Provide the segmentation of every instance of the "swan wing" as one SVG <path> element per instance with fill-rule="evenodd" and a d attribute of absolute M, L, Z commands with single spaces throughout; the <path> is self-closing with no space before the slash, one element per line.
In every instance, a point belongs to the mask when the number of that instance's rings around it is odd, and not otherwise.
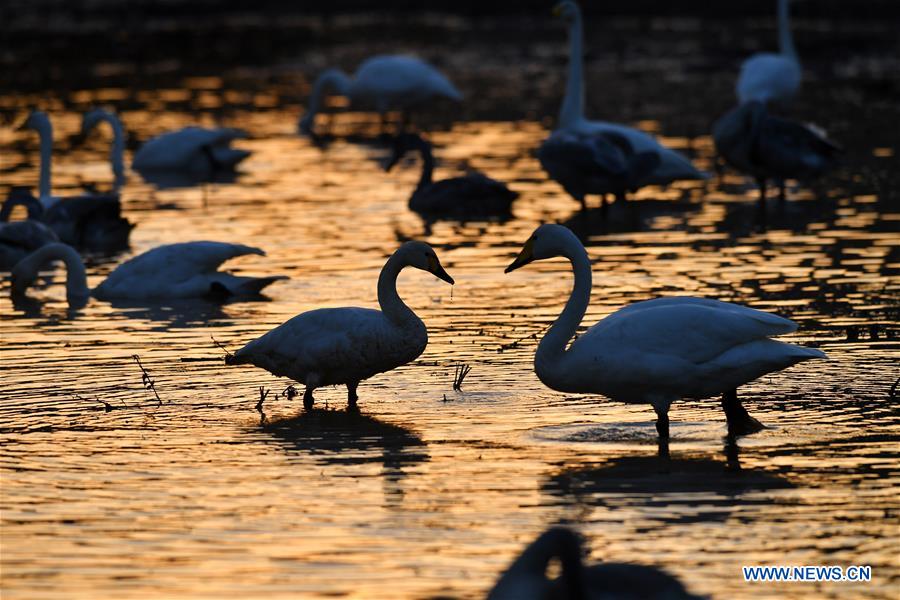
<path fill-rule="evenodd" d="M 826 137 L 823 131 L 808 125 L 777 117 L 767 116 L 762 123 L 758 144 L 759 160 L 772 168 L 774 173 L 787 177 L 793 176 L 801 177 L 818 175 L 831 167 L 841 148 Z"/>
<path fill-rule="evenodd" d="M 245 133 L 238 129 L 226 128 L 206 128 L 192 126 L 162 134 L 146 142 L 136 153 L 133 160 L 133 167 L 137 170 L 170 169 L 187 168 L 204 149 L 220 149 L 229 145 L 234 139 L 246 137 Z"/>
<path fill-rule="evenodd" d="M 593 326 L 572 344 L 572 350 L 583 351 L 601 350 L 614 353 L 615 348 L 624 348 L 649 355 L 671 355 L 695 364 L 705 363 L 736 346 L 796 330 L 796 324 L 789 320 L 761 311 L 733 304 L 698 298 L 662 298 L 636 304 L 616 312 Z"/>
<path fill-rule="evenodd" d="M 736 86 L 736 93 L 740 103 L 759 101 L 765 103 L 771 101 L 786 101 L 791 99 L 798 90 L 801 80 L 801 71 L 798 63 L 794 60 L 781 54 L 767 53 L 760 53 L 749 58 L 742 65 L 739 77 Z"/>
<path fill-rule="evenodd" d="M 119 265 L 95 291 L 97 298 L 178 298 L 203 296 L 211 291 L 211 286 L 217 282 L 224 284 L 223 274 L 218 272 L 216 268 L 229 259 L 249 254 L 266 255 L 261 249 L 237 244 L 206 241 L 199 241 L 161 246 L 150 250 Z"/>

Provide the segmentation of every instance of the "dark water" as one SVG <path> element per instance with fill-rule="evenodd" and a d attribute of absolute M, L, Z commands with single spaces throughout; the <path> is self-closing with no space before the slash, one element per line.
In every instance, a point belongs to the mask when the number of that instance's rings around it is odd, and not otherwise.
<path fill-rule="evenodd" d="M 77 313 L 67 309 L 59 270 L 30 307 L 13 307 L 5 279 L 0 290 L 0 432 L 2 436 L 2 584 L 4 598 L 133 597 L 479 597 L 526 542 L 551 523 L 570 524 L 586 535 L 593 560 L 633 561 L 664 566 L 696 592 L 718 597 L 893 597 L 898 587 L 898 414 L 889 389 L 898 377 L 900 269 L 897 62 L 888 22 L 799 20 L 796 33 L 807 78 L 793 113 L 823 125 L 846 148 L 842 166 L 812 189 L 791 184 L 787 205 L 771 202 L 762 220 L 751 183 L 738 175 L 640 191 L 633 206 L 581 212 L 541 170 L 532 151 L 546 135 L 562 93 L 566 45 L 559 25 L 524 19 L 491 29 L 460 18 L 422 22 L 445 38 L 399 37 L 398 44 L 437 60 L 470 99 L 459 112 L 439 111 L 419 118 L 437 147 L 439 178 L 472 166 L 507 182 L 520 193 L 511 221 L 424 224 L 405 207 L 418 175 L 417 163 L 387 175 L 380 168 L 386 149 L 338 140 L 321 150 L 293 133 L 311 73 L 330 63 L 351 67 L 364 55 L 397 47 L 372 21 L 344 18 L 321 48 L 261 67 L 231 66 L 215 76 L 185 60 L 123 87 L 136 65 L 126 61 L 122 74 L 96 65 L 89 79 L 48 89 L 6 90 L 0 101 L 10 124 L 35 104 L 49 111 L 57 126 L 54 189 L 62 194 L 110 182 L 104 134 L 73 148 L 82 109 L 99 104 L 117 108 L 128 130 L 131 148 L 159 132 L 192 123 L 240 126 L 252 136 L 237 144 L 253 151 L 236 183 L 158 192 L 133 173 L 122 195 L 128 217 L 137 223 L 128 253 L 88 258 L 91 285 L 123 259 L 162 243 L 211 238 L 262 246 L 269 255 L 234 261 L 236 272 L 291 276 L 268 289 L 269 302 L 193 303 L 147 308 L 93 301 Z M 661 295 L 688 294 L 739 302 L 793 318 L 801 328 L 787 340 L 822 348 L 830 357 L 762 378 L 741 390 L 750 412 L 772 428 L 739 442 L 740 473 L 726 470 L 724 418 L 716 400 L 680 402 L 672 408 L 672 470 L 659 473 L 652 410 L 547 391 L 531 371 L 536 339 L 556 317 L 571 287 L 567 263 L 552 261 L 504 277 L 502 270 L 538 222 L 563 222 L 585 240 L 596 280 L 586 326 L 627 303 Z M 588 24 L 588 115 L 636 123 L 712 170 L 711 121 L 728 107 L 739 58 L 775 40 L 769 21 L 619 18 Z M 375 280 L 386 255 L 410 237 L 430 242 L 458 284 L 452 289 L 420 272 L 403 274 L 399 292 L 427 323 L 431 342 L 419 361 L 361 385 L 361 415 L 345 414 L 343 389 L 320 391 L 321 410 L 301 415 L 299 400 L 275 396 L 289 383 L 254 369 L 226 368 L 211 337 L 233 349 L 302 311 L 321 306 L 375 306 Z M 744 584 L 739 569 L 744 564 L 871 564 L 875 580 L 865 584 Z M 4 126 L 0 189 L 37 183 L 37 140 Z M 377 117 L 338 109 L 330 132 L 374 137 Z M 134 353 L 155 378 L 162 406 L 143 388 Z M 461 393 L 451 390 L 454 366 L 461 361 L 473 366 Z M 262 385 L 270 390 L 263 418 L 254 408 Z"/>

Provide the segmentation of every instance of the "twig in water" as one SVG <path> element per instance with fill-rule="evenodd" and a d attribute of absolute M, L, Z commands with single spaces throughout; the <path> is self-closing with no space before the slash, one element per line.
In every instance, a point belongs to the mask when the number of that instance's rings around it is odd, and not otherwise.
<path fill-rule="evenodd" d="M 900 386 L 900 378 L 898 378 L 892 386 L 890 390 L 889 397 L 890 399 L 894 399 L 897 395 L 898 386 Z"/>
<path fill-rule="evenodd" d="M 157 407 L 161 406 L 162 402 L 155 386 L 155 381 L 150 377 L 149 373 L 142 364 L 139 355 L 136 354 L 132 356 L 142 372 L 142 383 L 145 388 L 152 391 L 157 401 Z"/>
<path fill-rule="evenodd" d="M 255 407 L 255 408 L 262 416 L 263 412 L 263 405 L 270 391 L 263 386 L 259 386 L 259 394 L 260 398 Z"/>
<path fill-rule="evenodd" d="M 219 342 L 211 335 L 210 336 L 210 337 L 214 344 L 224 352 L 226 356 L 226 358 L 229 358 L 233 356 L 224 345 Z"/>
<path fill-rule="evenodd" d="M 460 392 L 462 384 L 465 378 L 471 370 L 471 366 L 461 363 L 456 365 L 454 378 L 453 385 L 453 389 Z"/>

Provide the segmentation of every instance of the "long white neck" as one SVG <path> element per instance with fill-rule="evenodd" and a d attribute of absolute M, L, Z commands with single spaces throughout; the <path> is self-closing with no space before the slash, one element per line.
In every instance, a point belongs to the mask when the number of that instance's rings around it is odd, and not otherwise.
<path fill-rule="evenodd" d="M 568 76 L 565 95 L 559 114 L 558 127 L 563 128 L 573 125 L 584 117 L 583 63 L 583 31 L 581 15 L 579 10 L 575 15 L 569 26 L 570 50 L 568 70 Z"/>
<path fill-rule="evenodd" d="M 110 160 L 115 179 L 114 182 L 116 192 L 125 184 L 124 152 L 125 146 L 125 135 L 124 130 L 120 121 L 115 115 L 106 111 L 99 111 L 100 118 L 108 123 L 111 127 L 113 134 L 113 139 L 110 154 Z"/>
<path fill-rule="evenodd" d="M 42 113 L 34 113 L 31 118 L 31 127 L 38 133 L 40 141 L 40 163 L 39 186 L 39 198 L 43 200 L 51 198 L 51 168 L 53 137 L 52 125 L 46 114 Z"/>
<path fill-rule="evenodd" d="M 781 54 L 796 61 L 797 56 L 793 41 L 790 24 L 789 5 L 789 0 L 779 0 L 778 7 L 779 50 Z"/>
<path fill-rule="evenodd" d="M 590 300 L 592 281 L 591 265 L 587 253 L 574 236 L 564 244 L 561 255 L 569 259 L 572 264 L 574 273 L 574 287 L 564 309 L 539 344 L 535 357 L 535 370 L 542 381 L 553 378 L 554 368 L 565 355 L 567 345 L 574 335 L 583 318 Z"/>
<path fill-rule="evenodd" d="M 418 319 L 414 312 L 400 299 L 396 288 L 397 278 L 400 272 L 406 265 L 405 261 L 395 252 L 385 264 L 378 279 L 377 290 L 378 299 L 381 310 L 390 321 L 398 325 L 402 325 Z"/>
<path fill-rule="evenodd" d="M 351 82 L 347 75 L 338 69 L 331 68 L 320 74 L 313 87 L 307 111 L 300 123 L 311 125 L 314 117 L 321 108 L 322 101 L 327 90 L 331 90 L 335 93 L 341 95 L 348 95 L 350 88 Z"/>
<path fill-rule="evenodd" d="M 60 243 L 51 243 L 43 246 L 28 255 L 15 265 L 12 272 L 13 284 L 12 294 L 24 294 L 37 277 L 40 269 L 53 260 L 60 260 L 64 262 L 67 270 L 66 287 L 69 304 L 83 304 L 91 294 L 87 284 L 85 267 L 78 253 L 70 246 Z"/>

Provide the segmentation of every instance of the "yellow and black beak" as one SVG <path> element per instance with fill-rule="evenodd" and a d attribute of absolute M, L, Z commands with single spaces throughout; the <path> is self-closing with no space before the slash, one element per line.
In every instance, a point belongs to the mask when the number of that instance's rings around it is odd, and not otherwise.
<path fill-rule="evenodd" d="M 557 3 L 552 10 L 552 13 L 554 17 L 560 17 L 562 14 L 563 4 L 561 3 Z"/>
<path fill-rule="evenodd" d="M 509 273 L 517 269 L 526 265 L 535 260 L 533 253 L 534 238 L 529 238 L 524 245 L 518 256 L 516 258 L 504 271 L 504 273 Z"/>
<path fill-rule="evenodd" d="M 437 258 L 433 256 L 428 257 L 429 266 L 428 271 L 440 279 L 452 285 L 455 283 L 453 279 L 442 266 Z"/>

